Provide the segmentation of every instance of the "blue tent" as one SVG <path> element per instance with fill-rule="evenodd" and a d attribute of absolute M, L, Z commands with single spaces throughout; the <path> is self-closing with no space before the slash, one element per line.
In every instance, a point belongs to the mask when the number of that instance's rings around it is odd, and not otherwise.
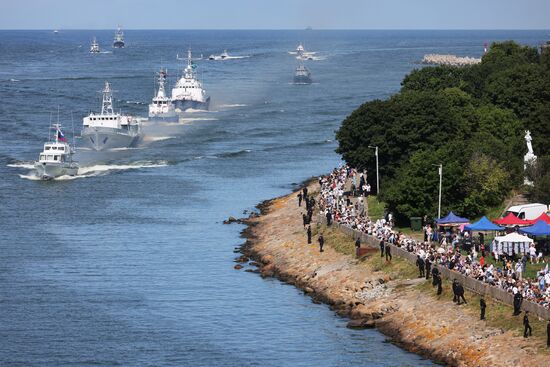
<path fill-rule="evenodd" d="M 542 220 L 538 220 L 534 225 L 518 229 L 522 233 L 527 234 L 535 236 L 546 236 L 550 235 L 550 225 L 545 222 Z"/>
<path fill-rule="evenodd" d="M 468 219 L 460 217 L 456 215 L 451 211 L 450 211 L 448 215 L 444 217 L 437 220 L 435 221 L 438 225 L 459 224 L 464 223 L 468 223 L 469 221 Z"/>
<path fill-rule="evenodd" d="M 502 231 L 505 229 L 504 228 L 494 224 L 485 216 L 483 216 L 480 220 L 470 225 L 466 225 L 464 228 L 465 230 L 474 231 Z"/>

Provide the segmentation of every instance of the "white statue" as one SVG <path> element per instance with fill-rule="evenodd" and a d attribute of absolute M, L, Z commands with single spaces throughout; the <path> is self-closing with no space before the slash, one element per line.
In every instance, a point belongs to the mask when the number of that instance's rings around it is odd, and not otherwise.
<path fill-rule="evenodd" d="M 531 135 L 529 130 L 526 130 L 525 133 L 525 140 L 527 145 L 528 151 L 529 152 L 525 155 L 529 155 L 533 156 L 534 155 L 532 145 L 532 140 Z"/>
<path fill-rule="evenodd" d="M 526 171 L 528 166 L 530 166 L 534 164 L 537 158 L 533 151 L 532 144 L 532 138 L 529 130 L 526 130 L 525 133 L 525 137 L 524 137 L 526 142 L 528 151 L 524 156 L 524 171 Z M 527 185 L 532 186 L 533 184 L 526 176 L 524 179 L 524 184 Z"/>

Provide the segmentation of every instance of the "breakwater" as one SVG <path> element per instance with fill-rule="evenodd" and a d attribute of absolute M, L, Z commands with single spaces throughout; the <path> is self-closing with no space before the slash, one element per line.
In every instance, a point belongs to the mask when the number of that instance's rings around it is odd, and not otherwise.
<path fill-rule="evenodd" d="M 480 320 L 476 310 L 453 304 L 448 287 L 439 299 L 433 292 L 427 292 L 419 288 L 427 283 L 424 279 L 397 276 L 387 269 L 395 269 L 400 266 L 396 262 L 377 267 L 373 266 L 367 261 L 358 260 L 353 256 L 343 254 L 331 247 L 331 234 L 326 230 L 327 245 L 324 252 L 320 253 L 316 244 L 308 245 L 301 221 L 301 208 L 297 207 L 296 193 L 262 204 L 262 214 L 258 217 L 247 220 L 248 227 L 243 234 L 248 239 L 241 252 L 261 265 L 259 271 L 263 277 L 276 277 L 301 289 L 316 302 L 326 303 L 339 315 L 350 318 L 349 327 L 375 327 L 405 349 L 419 354 L 438 362 L 454 366 L 524 366 L 545 365 L 548 355 L 539 353 L 540 346 L 531 339 L 525 339 L 515 331 L 493 326 Z M 318 189 L 318 185 L 314 183 L 310 185 L 310 193 Z M 490 312 L 495 305 L 489 300 L 489 317 L 493 317 Z"/>
<path fill-rule="evenodd" d="M 460 57 L 455 55 L 445 54 L 426 54 L 421 61 L 422 64 L 436 65 L 457 66 L 464 66 L 477 64 L 481 62 L 481 58 L 465 57 Z"/>

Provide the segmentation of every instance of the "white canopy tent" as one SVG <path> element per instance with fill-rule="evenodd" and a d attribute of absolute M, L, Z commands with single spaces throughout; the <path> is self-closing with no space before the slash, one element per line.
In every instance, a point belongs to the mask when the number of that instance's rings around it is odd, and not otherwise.
<path fill-rule="evenodd" d="M 493 252 L 495 251 L 499 254 L 507 253 L 509 256 L 513 252 L 517 254 L 522 253 L 528 253 L 530 245 L 534 242 L 532 239 L 526 236 L 518 234 L 517 232 L 513 232 L 503 236 L 498 236 L 494 238 L 493 244 Z"/>

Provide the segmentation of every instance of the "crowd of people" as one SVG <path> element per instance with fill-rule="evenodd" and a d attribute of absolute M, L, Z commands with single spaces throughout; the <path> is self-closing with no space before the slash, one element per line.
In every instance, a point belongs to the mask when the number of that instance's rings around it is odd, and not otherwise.
<path fill-rule="evenodd" d="M 544 307 L 550 308 L 550 270 L 547 262 L 537 274 L 536 279 L 523 276 L 529 259 L 533 262 L 544 263 L 543 255 L 533 256 L 533 250 L 526 254 L 498 255 L 485 250 L 484 246 L 473 246 L 466 254 L 462 252 L 460 246 L 460 235 L 442 236 L 440 241 L 432 242 L 431 228 L 425 228 L 425 241 L 417 241 L 393 229 L 393 218 L 381 219 L 374 221 L 369 218 L 366 211 L 366 174 L 348 166 L 343 166 L 334 170 L 329 175 L 320 177 L 319 182 L 321 189 L 318 203 L 320 215 L 327 219 L 327 224 L 335 222 L 370 235 L 378 237 L 381 241 L 391 243 L 417 255 L 417 266 L 423 265 L 420 274 L 428 278 L 433 275 L 430 270 L 433 264 L 438 264 L 467 276 L 505 290 L 514 295 L 514 300 L 520 304 L 524 298 L 537 303 Z M 487 256 L 493 256 L 494 262 L 486 261 Z"/>

